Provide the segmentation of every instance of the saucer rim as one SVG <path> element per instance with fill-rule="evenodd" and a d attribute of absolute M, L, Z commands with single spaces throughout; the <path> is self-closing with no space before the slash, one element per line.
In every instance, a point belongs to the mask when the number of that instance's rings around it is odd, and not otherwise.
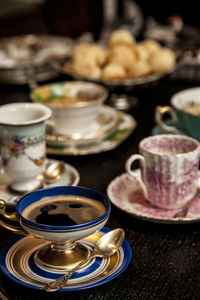
<path fill-rule="evenodd" d="M 62 173 L 61 179 L 60 179 L 56 182 L 52 184 L 52 183 L 45 184 L 43 188 L 54 187 L 60 186 L 59 181 L 62 180 L 62 176 L 68 175 L 66 174 L 70 174 L 75 177 L 72 183 L 70 182 L 67 183 L 66 181 L 61 185 L 66 185 L 66 183 L 70 186 L 76 186 L 79 184 L 80 180 L 80 174 L 76 168 L 70 164 L 64 162 L 65 170 L 63 175 Z M 6 195 L 11 197 L 8 199 L 10 200 L 4 200 L 9 207 L 17 206 L 15 205 L 17 204 L 13 202 L 13 199 L 21 197 L 20 196 L 20 195 L 16 193 L 10 194 L 6 191 L 5 190 Z M 51 162 L 58 161 L 57 159 L 46 158 L 46 162 Z M 4 190 L 0 188 L 0 192 Z M 5 184 L 6 186 L 8 185 L 6 184 Z"/>
<path fill-rule="evenodd" d="M 132 258 L 132 249 L 127 239 L 124 239 L 122 244 L 120 248 L 121 248 L 123 252 L 123 257 L 120 268 L 117 270 L 115 270 L 113 274 L 111 274 L 107 277 L 94 282 L 89 284 L 90 285 L 81 286 L 73 288 L 66 288 L 66 287 L 59 290 L 59 292 L 68 292 L 84 290 L 102 285 L 116 278 L 117 277 L 126 270 L 130 263 Z M 0 257 L 0 269 L 5 276 L 9 279 L 22 286 L 36 290 L 42 290 L 42 287 L 25 282 L 16 277 L 8 270 L 6 262 L 7 252 L 9 251 L 10 247 L 14 245 L 18 240 L 25 238 L 28 238 L 21 235 L 14 235 L 8 242 L 1 247 L 0 252 L 2 254 Z M 107 227 L 103 227 L 99 232 L 103 232 L 104 234 L 112 230 L 113 229 L 111 229 Z M 125 251 L 127 255 L 124 255 Z"/>
<path fill-rule="evenodd" d="M 126 136 L 114 142 L 114 143 L 108 140 L 109 136 L 100 140 L 95 143 L 90 144 L 90 143 L 82 145 L 80 150 L 79 145 L 67 146 L 48 146 L 47 144 L 46 150 L 47 154 L 52 155 L 65 156 L 69 155 L 70 156 L 81 156 L 95 154 L 101 153 L 105 152 L 110 151 L 118 147 L 124 141 L 133 133 L 137 126 L 137 122 L 133 116 L 129 114 L 123 112 L 119 112 L 121 116 L 121 120 L 111 135 L 117 133 L 118 130 L 120 130 L 120 125 L 127 120 L 128 120 L 129 124 L 130 125 L 124 129 L 128 131 L 127 132 Z M 87 146 L 94 145 L 98 146 L 98 150 L 97 148 L 94 149 Z M 106 145 L 103 146 L 104 142 Z"/>
<path fill-rule="evenodd" d="M 117 205 L 115 201 L 113 201 L 112 193 L 110 191 L 111 187 L 115 182 L 115 181 L 120 179 L 121 177 L 126 175 L 130 176 L 129 174 L 124 172 L 120 175 L 116 176 L 113 180 L 111 180 L 107 187 L 106 191 L 111 203 L 117 208 L 121 210 L 123 212 L 131 216 L 141 220 L 155 223 L 166 224 L 173 224 L 171 225 L 178 224 L 184 224 L 195 223 L 200 221 L 200 217 L 198 218 L 179 217 L 173 218 L 174 217 L 169 218 L 155 217 L 149 217 L 145 215 L 141 214 L 133 213 L 134 212 L 129 212 L 123 208 L 122 208 L 118 205 Z M 140 171 L 140 169 L 135 169 L 135 173 L 136 172 Z M 200 176 L 200 171 L 199 173 L 199 178 Z"/>
<path fill-rule="evenodd" d="M 107 114 L 110 110 L 113 114 L 110 127 L 108 129 L 100 130 L 99 134 L 95 133 L 96 134 L 92 134 L 92 137 L 83 137 L 83 135 L 78 139 L 76 139 L 72 138 L 73 134 L 69 135 L 64 135 L 56 133 L 56 127 L 54 128 L 55 132 L 54 134 L 49 133 L 49 135 L 47 132 L 46 138 L 46 142 L 47 146 L 54 147 L 65 147 L 85 145 L 92 143 L 99 142 L 105 139 L 113 132 L 115 131 L 118 126 L 120 122 L 121 115 L 119 111 L 118 111 L 114 108 L 108 105 L 103 104 L 101 108 L 100 109 L 100 113 L 104 112 L 104 114 Z M 62 137 L 66 139 L 67 140 L 63 141 L 59 142 L 57 138 Z M 49 141 L 50 137 L 55 137 L 56 141 Z M 99 128 L 103 128 L 102 129 L 108 125 L 102 125 L 100 124 Z M 96 120 L 93 125 L 98 123 Z"/>
<path fill-rule="evenodd" d="M 66 173 L 68 171 L 70 171 L 72 175 L 72 172 L 75 177 L 74 182 L 69 186 L 77 186 L 79 184 L 80 180 L 80 175 L 77 169 L 73 166 L 72 165 L 65 162 L 64 163 Z M 55 161 L 53 160 L 58 161 L 55 159 L 49 159 L 47 158 L 48 161 L 52 161 L 50 160 Z M 48 184 L 47 187 L 52 185 Z"/>

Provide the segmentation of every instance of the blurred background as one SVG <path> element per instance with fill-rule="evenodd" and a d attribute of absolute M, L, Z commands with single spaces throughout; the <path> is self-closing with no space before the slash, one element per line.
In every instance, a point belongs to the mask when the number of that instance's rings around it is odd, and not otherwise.
<path fill-rule="evenodd" d="M 176 15 L 180 16 L 184 24 L 199 26 L 199 19 L 197 5 L 197 1 L 181 1 L 181 6 L 179 1 L 161 1 L 155 0 L 151 1 L 139 0 L 141 1 L 123 0 L 56 0 L 1 0 L 0 8 L 0 36 L 6 36 L 31 33 L 46 33 L 68 35 L 75 38 L 85 31 L 90 31 L 94 33 L 95 39 L 97 39 L 102 31 L 106 27 L 116 28 L 122 25 L 136 28 L 132 30 L 138 32 L 147 26 L 149 17 L 162 24 L 169 24 L 169 17 Z"/>
<path fill-rule="evenodd" d="M 18 35 L 35 34 L 39 34 L 58 35 L 71 38 L 75 41 L 79 38 L 85 41 L 98 41 L 105 45 L 112 31 L 121 28 L 129 30 L 135 37 L 139 41 L 146 38 L 153 39 L 159 41 L 162 45 L 170 47 L 183 56 L 189 58 L 187 62 L 191 67 L 190 73 L 196 74 L 189 76 L 188 67 L 181 73 L 175 74 L 173 78 L 194 79 L 200 80 L 200 64 L 199 60 L 200 36 L 200 24 L 197 6 L 197 1 L 181 1 L 181 6 L 179 1 L 160 1 L 156 0 L 150 1 L 141 0 L 136 1 L 130 0 L 51 0 L 1 0 L 0 5 L 0 38 Z M 5 55 L 1 53 L 2 58 Z"/>

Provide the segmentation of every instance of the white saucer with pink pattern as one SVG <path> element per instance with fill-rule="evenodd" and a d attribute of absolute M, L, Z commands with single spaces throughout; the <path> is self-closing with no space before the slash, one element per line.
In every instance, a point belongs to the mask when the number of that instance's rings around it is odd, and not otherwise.
<path fill-rule="evenodd" d="M 112 204 L 121 210 L 133 216 L 150 221 L 162 223 L 184 223 L 195 222 L 200 221 L 200 196 L 197 196 L 195 201 L 191 205 L 185 217 L 174 217 L 181 209 L 171 210 L 161 209 L 154 206 L 149 202 L 145 198 L 141 187 L 139 181 L 138 181 L 127 173 L 123 173 L 123 174 L 119 176 L 112 180 L 108 186 L 107 191 L 108 196 Z M 141 172 L 137 168 L 136 172 Z"/>

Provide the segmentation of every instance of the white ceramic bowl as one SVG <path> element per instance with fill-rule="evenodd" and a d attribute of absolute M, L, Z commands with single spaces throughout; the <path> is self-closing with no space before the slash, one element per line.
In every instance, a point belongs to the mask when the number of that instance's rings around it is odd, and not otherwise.
<path fill-rule="evenodd" d="M 78 81 L 71 82 L 65 82 L 55 83 L 47 85 L 41 86 L 33 90 L 31 94 L 31 99 L 35 102 L 40 102 L 48 106 L 52 111 L 52 119 L 54 123 L 55 130 L 58 134 L 67 135 L 82 134 L 88 130 L 93 122 L 96 120 L 101 106 L 106 99 L 108 94 L 107 90 L 102 86 L 94 83 Z M 80 95 L 84 96 L 84 101 L 74 101 L 71 103 L 64 104 L 59 101 L 64 97 L 75 99 L 80 98 Z M 58 100 L 57 104 L 55 101 L 56 97 Z"/>

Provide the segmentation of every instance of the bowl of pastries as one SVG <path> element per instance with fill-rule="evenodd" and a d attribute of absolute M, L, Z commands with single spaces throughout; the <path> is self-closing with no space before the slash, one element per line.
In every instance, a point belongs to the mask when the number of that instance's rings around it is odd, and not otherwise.
<path fill-rule="evenodd" d="M 68 61 L 63 65 L 62 70 L 65 73 L 77 79 L 83 79 L 97 81 L 107 85 L 116 86 L 121 85 L 132 86 L 154 81 L 167 74 L 172 72 L 176 67 L 177 58 L 174 51 L 166 47 L 161 46 L 158 42 L 151 39 L 147 39 L 137 42 L 134 37 L 129 31 L 123 29 L 119 29 L 111 33 L 106 45 L 103 46 L 97 43 L 80 43 L 74 46 L 72 53 Z"/>

